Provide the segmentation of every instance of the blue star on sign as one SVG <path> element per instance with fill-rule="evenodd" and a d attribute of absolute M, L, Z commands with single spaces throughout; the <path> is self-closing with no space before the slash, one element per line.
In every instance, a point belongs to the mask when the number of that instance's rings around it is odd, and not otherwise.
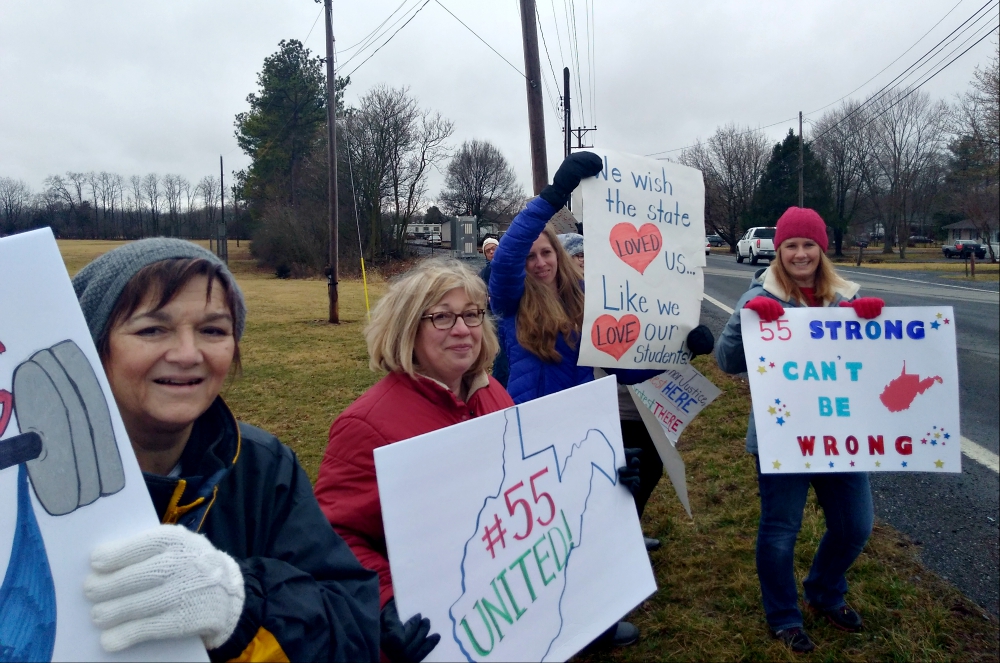
<path fill-rule="evenodd" d="M 932 446 L 936 446 L 937 442 L 935 439 L 931 439 L 931 444 Z"/>
<path fill-rule="evenodd" d="M 778 425 L 782 425 L 784 424 L 784 420 L 783 417 L 779 417 L 775 420 Z"/>
<path fill-rule="evenodd" d="M 759 359 L 760 362 L 764 362 L 765 361 L 765 357 L 761 356 Z"/>
<path fill-rule="evenodd" d="M 945 439 L 950 439 L 950 433 L 945 433 L 944 436 Z"/>
<path fill-rule="evenodd" d="M 940 323 L 936 320 L 931 323 L 931 327 L 935 329 L 935 330 L 939 328 L 940 327 Z"/>
<path fill-rule="evenodd" d="M 829 462 L 829 467 L 832 468 L 834 467 L 834 462 L 830 461 L 832 462 Z"/>
<path fill-rule="evenodd" d="M 780 404 L 780 399 L 775 399 L 775 404 Z"/>
<path fill-rule="evenodd" d="M 907 462 L 905 461 L 902 462 L 902 467 L 907 467 Z"/>

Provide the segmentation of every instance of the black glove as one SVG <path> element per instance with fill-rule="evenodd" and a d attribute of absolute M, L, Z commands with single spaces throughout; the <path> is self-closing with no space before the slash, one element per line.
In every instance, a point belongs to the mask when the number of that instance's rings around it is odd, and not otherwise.
<path fill-rule="evenodd" d="M 564 160 L 556 172 L 552 184 L 545 187 L 539 195 L 557 209 L 562 208 L 568 200 L 572 192 L 579 184 L 583 178 L 597 175 L 603 168 L 603 160 L 594 153 L 583 151 L 572 154 Z"/>
<path fill-rule="evenodd" d="M 390 599 L 380 613 L 380 647 L 385 656 L 393 663 L 419 663 L 433 650 L 440 640 L 440 634 L 428 634 L 430 630 L 430 621 L 418 613 L 403 624 L 398 615 L 394 599 Z"/>
<path fill-rule="evenodd" d="M 694 356 L 709 354 L 713 351 L 715 339 L 710 329 L 704 325 L 700 325 L 690 331 L 687 337 L 687 347 L 693 358 Z"/>
<path fill-rule="evenodd" d="M 634 498 L 639 489 L 640 483 L 639 471 L 641 448 L 624 448 L 625 460 L 625 465 L 618 468 L 617 472 L 619 482 L 631 493 Z"/>

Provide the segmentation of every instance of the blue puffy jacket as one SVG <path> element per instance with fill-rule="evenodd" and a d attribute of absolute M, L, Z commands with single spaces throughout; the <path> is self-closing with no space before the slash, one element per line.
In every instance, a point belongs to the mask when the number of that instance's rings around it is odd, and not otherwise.
<path fill-rule="evenodd" d="M 593 368 L 578 365 L 579 343 L 572 347 L 561 334 L 557 339 L 555 348 L 562 360 L 556 362 L 545 361 L 521 346 L 517 339 L 517 317 L 526 277 L 526 261 L 532 245 L 541 234 L 546 224 L 558 210 L 540 197 L 535 197 L 514 219 L 502 238 L 491 263 L 489 286 L 490 301 L 493 312 L 499 317 L 499 335 L 509 362 L 509 377 L 505 387 L 516 405 L 594 380 Z M 658 371 L 625 370 L 605 369 L 624 384 L 639 383 L 655 375 Z"/>

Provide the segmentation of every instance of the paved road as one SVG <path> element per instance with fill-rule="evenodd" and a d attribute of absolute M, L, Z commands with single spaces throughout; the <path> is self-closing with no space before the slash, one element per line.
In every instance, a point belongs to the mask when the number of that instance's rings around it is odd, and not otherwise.
<path fill-rule="evenodd" d="M 871 476 L 877 516 L 908 535 L 920 547 L 923 563 L 956 585 L 960 590 L 996 616 L 1000 607 L 1000 531 L 1000 478 L 995 470 L 964 456 L 961 475 L 944 475 L 888 473 Z M 974 283 L 957 282 L 931 273 L 842 268 L 844 276 L 862 285 L 862 293 L 884 298 L 888 306 L 952 305 L 956 313 L 962 434 L 993 454 L 993 464 L 1000 449 L 1000 339 L 1000 296 L 997 278 Z M 729 255 L 710 255 L 705 278 L 705 293 L 730 308 L 749 287 L 749 281 L 757 267 L 738 263 Z M 701 317 L 718 336 L 729 315 L 706 298 Z"/>

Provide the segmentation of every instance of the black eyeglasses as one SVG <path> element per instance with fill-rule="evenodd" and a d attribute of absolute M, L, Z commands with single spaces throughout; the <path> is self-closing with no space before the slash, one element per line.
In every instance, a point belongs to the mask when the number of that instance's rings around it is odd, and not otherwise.
<path fill-rule="evenodd" d="M 467 327 L 476 327 L 482 325 L 486 313 L 485 309 L 467 310 L 459 314 L 447 311 L 443 311 L 427 314 L 420 317 L 420 320 L 429 319 L 435 328 L 441 330 L 451 330 L 460 316 Z"/>

